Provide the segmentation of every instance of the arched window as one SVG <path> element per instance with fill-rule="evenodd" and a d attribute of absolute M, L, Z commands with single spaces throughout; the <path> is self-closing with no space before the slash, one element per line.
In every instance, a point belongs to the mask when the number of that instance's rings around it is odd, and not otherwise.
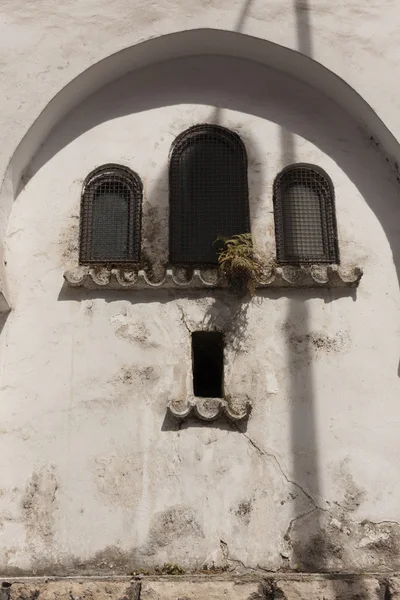
<path fill-rule="evenodd" d="M 218 259 L 216 239 L 220 236 L 229 236 L 250 231 L 247 171 L 247 154 L 243 143 L 238 135 L 222 127 L 206 124 L 193 127 L 183 133 L 176 139 L 172 148 L 169 177 L 170 191 L 170 263 L 175 264 L 216 264 Z"/>
<path fill-rule="evenodd" d="M 128 263 L 137 262 L 140 257 L 140 233 L 141 219 L 142 185 L 140 178 L 127 168 L 118 165 L 108 164 L 95 169 L 86 179 L 83 188 L 81 204 L 80 231 L 80 264 L 103 263 Z"/>
<path fill-rule="evenodd" d="M 334 191 L 333 185 L 328 175 L 320 168 L 305 164 L 295 164 L 284 169 L 277 177 L 274 183 L 274 208 L 277 254 L 277 261 L 282 264 L 338 263 L 339 259 L 335 210 Z"/>

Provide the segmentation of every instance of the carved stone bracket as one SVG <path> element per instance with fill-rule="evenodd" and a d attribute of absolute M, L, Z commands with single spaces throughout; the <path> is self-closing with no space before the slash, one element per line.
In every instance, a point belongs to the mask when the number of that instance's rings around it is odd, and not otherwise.
<path fill-rule="evenodd" d="M 144 270 L 116 268 L 109 269 L 103 268 L 77 267 L 76 269 L 65 272 L 64 277 L 69 286 L 94 289 L 133 290 L 180 289 L 189 289 L 187 290 L 228 288 L 229 284 L 224 276 L 216 269 L 194 269 L 190 271 L 180 268 L 166 269 L 163 277 L 158 280 L 152 279 Z M 265 277 L 257 282 L 256 287 L 260 289 L 280 287 L 303 287 L 310 288 L 317 287 L 332 288 L 355 287 L 359 285 L 363 272 L 359 267 L 344 267 L 333 265 L 289 266 L 272 267 Z"/>
<path fill-rule="evenodd" d="M 216 419 L 220 416 L 225 415 L 230 421 L 239 421 L 249 417 L 251 410 L 251 404 L 247 401 L 242 403 L 229 401 L 217 398 L 192 398 L 184 401 L 172 401 L 168 404 L 168 408 L 171 415 L 177 419 L 184 420 L 190 416 L 194 416 L 204 421 L 212 421 Z"/>

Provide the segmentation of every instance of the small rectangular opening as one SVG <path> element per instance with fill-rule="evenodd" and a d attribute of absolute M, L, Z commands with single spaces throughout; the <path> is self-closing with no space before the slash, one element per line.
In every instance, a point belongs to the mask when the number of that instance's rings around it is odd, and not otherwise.
<path fill-rule="evenodd" d="M 192 333 L 192 360 L 194 396 L 210 398 L 212 397 L 219 398 L 223 398 L 223 353 L 224 349 L 223 340 L 223 334 L 220 332 L 206 332 L 201 331 Z"/>

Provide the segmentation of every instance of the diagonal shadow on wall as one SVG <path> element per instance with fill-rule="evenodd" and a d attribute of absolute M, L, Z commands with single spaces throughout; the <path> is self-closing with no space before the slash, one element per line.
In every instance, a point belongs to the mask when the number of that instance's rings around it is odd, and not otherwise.
<path fill-rule="evenodd" d="M 287 533 L 292 549 L 292 566 L 304 571 L 332 571 L 332 561 L 341 557 L 341 548 L 334 546 L 325 530 L 322 518 L 327 513 L 327 506 L 324 502 L 324 491 L 322 485 L 322 467 L 319 450 L 322 442 L 318 437 L 318 404 L 321 400 L 321 394 L 316 392 L 313 374 L 313 353 L 308 341 L 300 354 L 292 344 L 293 335 L 309 341 L 312 330 L 312 315 L 310 311 L 310 301 L 300 296 L 289 299 L 286 323 L 287 340 L 286 341 L 289 383 L 290 431 L 293 480 L 309 494 L 310 505 L 306 512 L 298 494 L 294 489 L 293 518 Z M 312 57 L 313 51 L 311 19 L 312 11 L 310 0 L 293 0 L 297 34 L 297 47 L 300 52 Z M 281 128 L 281 153 L 282 167 L 297 161 L 295 139 L 291 131 Z M 343 583 L 340 579 L 330 578 L 329 583 L 333 597 L 339 597 L 343 592 Z M 305 521 L 306 538 L 291 538 L 292 531 L 303 518 Z M 364 588 L 363 580 L 360 579 L 358 591 L 362 597 L 368 597 L 368 591 Z M 349 569 L 349 565 L 343 564 L 341 570 Z"/>

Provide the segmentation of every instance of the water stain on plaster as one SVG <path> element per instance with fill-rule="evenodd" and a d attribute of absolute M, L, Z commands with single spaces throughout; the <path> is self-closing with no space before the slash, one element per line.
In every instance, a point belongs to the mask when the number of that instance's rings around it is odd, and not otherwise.
<path fill-rule="evenodd" d="M 354 512 L 366 498 L 366 492 L 357 485 L 349 469 L 350 462 L 349 457 L 341 461 L 335 470 L 334 476 L 338 482 L 339 480 L 344 491 L 344 498 L 341 500 L 340 505 L 342 509 L 348 512 Z"/>
<path fill-rule="evenodd" d="M 149 556 L 156 554 L 159 548 L 165 547 L 169 545 L 175 540 L 182 538 L 204 538 L 204 534 L 202 529 L 197 521 L 196 515 L 191 507 L 180 505 L 170 507 L 166 510 L 156 514 L 152 519 L 147 542 L 141 550 L 141 554 Z"/>
<path fill-rule="evenodd" d="M 246 524 L 246 525 L 250 523 L 252 508 L 252 500 L 244 500 L 239 502 L 234 511 L 234 513 L 242 522 Z"/>
<path fill-rule="evenodd" d="M 289 336 L 289 342 L 296 353 L 300 354 L 311 350 L 315 353 L 321 355 L 325 354 L 327 355 L 336 354 L 347 351 L 352 343 L 348 332 L 343 331 L 339 331 L 334 335 L 329 335 L 323 332 L 313 332 L 301 335 L 297 335 L 292 332 Z"/>
<path fill-rule="evenodd" d="M 343 501 L 327 504 L 328 508 L 324 509 L 316 506 L 314 510 L 299 518 L 293 523 L 287 537 L 292 550 L 290 567 L 306 571 L 334 571 L 400 569 L 400 524 L 394 521 L 374 522 L 365 519 L 358 523 L 353 514 L 358 508 L 366 497 L 365 490 L 356 484 L 348 468 L 347 458 L 337 467 L 337 476 L 343 488 Z"/>
<path fill-rule="evenodd" d="M 33 473 L 27 485 L 21 502 L 22 518 L 25 524 L 28 545 L 39 541 L 45 546 L 51 546 L 54 537 L 55 512 L 57 509 L 57 498 L 58 484 L 54 467 L 49 466 Z"/>
<path fill-rule="evenodd" d="M 88 317 L 91 317 L 93 314 L 95 306 L 95 302 L 92 300 L 85 300 L 87 301 L 82 301 L 82 306 L 84 314 Z"/>
<path fill-rule="evenodd" d="M 350 571 L 379 570 L 383 568 L 389 570 L 397 570 L 400 566 L 400 525 L 396 522 L 388 522 L 376 523 L 366 520 L 359 523 L 355 521 L 347 514 L 338 514 L 334 511 L 330 513 L 317 509 L 306 517 L 298 521 L 292 529 L 290 537 L 293 554 L 291 568 L 314 572 L 319 571 Z"/>
<path fill-rule="evenodd" d="M 111 383 L 121 386 L 128 387 L 154 383 L 160 378 L 159 374 L 155 368 L 151 365 L 138 367 L 139 366 L 124 365 L 115 376 L 111 379 Z"/>
<path fill-rule="evenodd" d="M 25 574 L 46 575 L 50 573 L 54 576 L 90 575 L 125 575 L 135 569 L 140 560 L 136 555 L 134 550 L 125 551 L 116 546 L 107 546 L 102 550 L 97 552 L 88 558 L 82 558 L 68 554 L 58 555 L 56 560 L 50 560 L 47 558 L 34 556 L 30 568 L 26 570 L 12 567 L 6 567 L 1 570 L 9 576 L 13 575 L 17 576 Z"/>
<path fill-rule="evenodd" d="M 62 268 L 67 269 L 75 267 L 78 263 L 79 259 L 79 215 L 78 210 L 72 214 L 67 221 L 65 228 L 61 232 L 59 242 L 59 247 L 61 255 Z"/>
<path fill-rule="evenodd" d="M 93 395 L 82 400 L 72 409 L 78 411 L 85 409 L 92 409 L 100 411 L 105 418 L 104 425 L 109 422 L 107 417 L 109 408 L 124 407 L 132 403 L 134 397 L 133 393 L 135 389 L 140 389 L 143 393 L 149 391 L 153 385 L 159 381 L 160 377 L 159 370 L 152 365 L 122 365 L 117 372 L 113 374 L 99 388 L 99 383 L 98 379 L 93 379 L 86 385 L 89 390 L 92 386 L 100 395 Z"/>
<path fill-rule="evenodd" d="M 134 508 L 139 504 L 142 494 L 143 470 L 143 454 L 126 452 L 107 457 L 95 458 L 93 464 L 96 485 L 99 492 L 106 497 L 108 501 L 115 505 L 128 508 Z"/>
<path fill-rule="evenodd" d="M 152 278 L 159 279 L 163 277 L 165 265 L 168 263 L 168 206 L 160 206 L 158 201 L 158 204 L 153 206 L 148 203 L 144 203 L 143 208 L 143 232 L 142 257 L 143 267 L 148 271 Z M 168 191 L 166 191 L 164 196 L 168 197 Z"/>
<path fill-rule="evenodd" d="M 119 339 L 135 345 L 139 345 L 144 349 L 151 349 L 159 346 L 159 342 L 156 336 L 154 336 L 145 322 L 138 322 L 132 321 L 132 318 L 127 315 L 121 315 L 123 314 L 114 316 L 111 322 L 116 326 L 115 333 L 116 337 Z"/>

